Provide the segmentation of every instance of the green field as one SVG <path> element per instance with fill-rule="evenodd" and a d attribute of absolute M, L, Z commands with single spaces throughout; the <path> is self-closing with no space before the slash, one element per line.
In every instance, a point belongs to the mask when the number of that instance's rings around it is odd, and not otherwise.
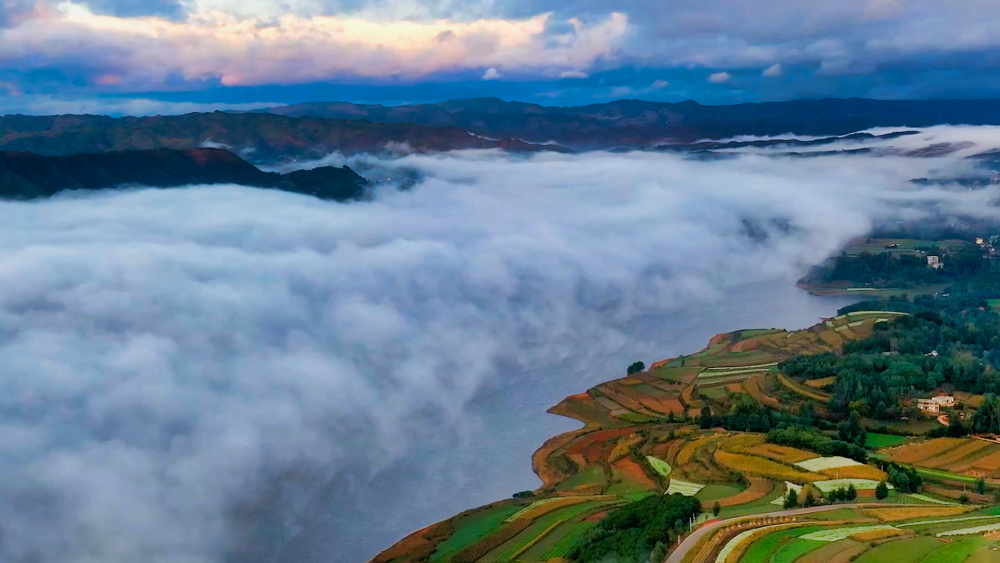
<path fill-rule="evenodd" d="M 921 561 L 921 563 L 962 563 L 973 553 L 986 546 L 996 543 L 980 536 L 975 538 L 969 538 L 949 544 L 943 546 L 928 554 Z"/>
<path fill-rule="evenodd" d="M 942 546 L 945 542 L 930 536 L 919 536 L 910 538 L 892 541 L 881 544 L 867 551 L 856 559 L 854 563 L 884 563 L 888 561 L 895 563 L 920 563 L 927 554 Z"/>
<path fill-rule="evenodd" d="M 865 442 L 865 447 L 875 449 L 900 445 L 906 441 L 906 437 L 888 434 L 868 433 Z"/>
<path fill-rule="evenodd" d="M 655 457 L 651 456 L 646 456 L 647 461 L 654 471 L 655 471 L 660 475 L 664 477 L 669 477 L 672 470 L 671 466 L 666 462 Z"/>
<path fill-rule="evenodd" d="M 703 501 L 713 501 L 718 500 L 739 494 L 743 489 L 734 485 L 722 484 L 708 484 L 694 496 Z"/>
<path fill-rule="evenodd" d="M 568 554 L 577 540 L 587 534 L 595 525 L 594 523 L 581 522 L 562 525 L 567 528 L 564 533 L 562 529 L 557 529 L 556 533 L 550 535 L 550 537 L 559 538 L 539 556 L 543 560 L 564 557 Z M 531 556 L 530 550 L 526 555 Z"/>
<path fill-rule="evenodd" d="M 507 504 L 493 507 L 483 511 L 473 513 L 457 522 L 455 526 L 455 532 L 446 540 L 440 544 L 430 559 L 431 563 L 440 561 L 500 528 L 506 519 L 520 510 L 524 506 L 520 505 Z"/>
<path fill-rule="evenodd" d="M 781 530 L 767 535 L 754 541 L 741 559 L 741 561 L 750 562 L 762 562 L 771 561 L 771 557 L 780 549 L 797 538 L 798 536 L 823 529 L 817 526 L 810 526 Z"/>
<path fill-rule="evenodd" d="M 494 551 L 496 555 L 489 560 L 503 563 L 511 561 L 518 557 L 526 548 L 542 536 L 546 536 L 557 529 L 560 525 L 565 523 L 577 516 L 595 510 L 610 503 L 599 501 L 593 501 L 576 505 L 572 505 L 545 515 L 533 522 L 529 527 Z"/>
<path fill-rule="evenodd" d="M 776 551 L 771 560 L 772 563 L 792 563 L 804 555 L 827 544 L 826 542 L 796 538 Z"/>
<path fill-rule="evenodd" d="M 570 490 L 579 486 L 597 483 L 601 483 L 605 482 L 605 475 L 603 469 L 597 465 L 591 465 L 568 478 L 560 483 L 557 488 L 561 490 Z"/>
<path fill-rule="evenodd" d="M 974 483 L 977 479 L 976 477 L 966 476 L 939 470 L 914 466 L 914 467 L 920 475 L 928 477 L 934 480 L 946 480 L 970 483 Z"/>

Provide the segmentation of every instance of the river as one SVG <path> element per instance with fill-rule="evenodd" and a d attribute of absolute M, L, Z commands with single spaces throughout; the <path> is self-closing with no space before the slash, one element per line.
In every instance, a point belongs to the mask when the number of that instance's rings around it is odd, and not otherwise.
<path fill-rule="evenodd" d="M 414 449 L 412 454 L 373 476 L 362 466 L 339 473 L 319 508 L 300 533 L 273 559 L 283 563 L 364 562 L 414 530 L 474 507 L 510 496 L 514 492 L 536 488 L 540 482 L 531 470 L 531 454 L 549 437 L 579 427 L 578 422 L 545 412 L 566 396 L 622 375 L 626 366 L 634 360 L 653 361 L 700 350 L 714 334 L 748 328 L 805 328 L 857 299 L 846 297 L 816 297 L 798 289 L 787 279 L 736 286 L 718 301 L 691 304 L 678 310 L 642 316 L 618 327 L 626 338 L 616 346 L 596 346 L 567 361 L 534 369 L 510 368 L 504 380 L 491 383 L 470 406 L 471 415 L 462 427 L 431 430 Z"/>

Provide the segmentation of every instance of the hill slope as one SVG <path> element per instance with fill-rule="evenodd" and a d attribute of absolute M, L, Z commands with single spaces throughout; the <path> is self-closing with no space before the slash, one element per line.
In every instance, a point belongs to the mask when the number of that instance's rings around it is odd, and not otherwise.
<path fill-rule="evenodd" d="M 477 137 L 460 128 L 337 120 L 307 117 L 295 118 L 266 114 L 235 114 L 217 112 L 172 116 L 136 117 L 117 118 L 89 115 L 37 116 L 12 115 L 0 116 L 0 150 L 25 151 L 48 155 L 63 155 L 111 151 L 167 148 L 180 150 L 204 147 L 220 147 L 230 149 L 256 162 L 269 162 L 284 158 L 319 158 L 334 152 L 347 154 L 376 153 L 398 146 L 421 152 L 472 149 L 502 148 L 515 151 L 527 151 L 540 149 L 522 142 L 491 140 Z"/>
<path fill-rule="evenodd" d="M 282 175 L 261 170 L 232 153 L 221 149 L 196 149 L 184 150 L 157 149 L 146 151 L 123 151 L 65 156 L 49 156 L 26 152 L 0 152 L 0 198 L 24 200 L 50 196 L 63 190 L 78 189 L 96 190 L 114 188 L 125 185 L 141 185 L 153 187 L 172 187 L 196 184 L 213 184 L 228 183 L 276 189 L 315 196 L 322 199 L 345 200 L 360 197 L 367 181 L 349 168 L 325 167 Z"/>
<path fill-rule="evenodd" d="M 457 127 L 493 138 L 515 138 L 537 143 L 552 141 L 564 146 L 580 149 L 653 146 L 659 144 L 686 144 L 705 139 L 722 139 L 740 135 L 769 136 L 791 133 L 814 136 L 842 135 L 874 127 L 921 127 L 942 124 L 1000 125 L 1000 100 L 919 100 L 885 101 L 865 99 L 828 99 L 715 106 L 705 106 L 693 101 L 670 103 L 627 100 L 576 107 L 551 107 L 519 102 L 508 102 L 495 98 L 477 98 L 438 103 L 390 107 L 339 102 L 302 104 L 262 110 L 275 114 L 300 117 L 304 116 Z"/>

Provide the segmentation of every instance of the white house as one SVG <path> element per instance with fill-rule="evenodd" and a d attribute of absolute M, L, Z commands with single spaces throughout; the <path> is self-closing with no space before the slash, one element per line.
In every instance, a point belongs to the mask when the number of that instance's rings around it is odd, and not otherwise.
<path fill-rule="evenodd" d="M 940 256 L 927 255 L 927 263 L 928 267 L 935 269 L 940 269 L 943 265 L 940 261 Z"/>
<path fill-rule="evenodd" d="M 941 408 L 947 408 L 954 407 L 955 403 L 955 400 L 953 396 L 945 395 L 941 395 L 926 399 L 918 399 L 918 408 L 922 411 L 930 413 L 936 413 L 940 412 Z"/>

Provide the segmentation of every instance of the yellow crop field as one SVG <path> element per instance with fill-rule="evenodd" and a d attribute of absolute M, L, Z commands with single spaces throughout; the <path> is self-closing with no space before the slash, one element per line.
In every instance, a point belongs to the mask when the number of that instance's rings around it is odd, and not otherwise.
<path fill-rule="evenodd" d="M 867 465 L 857 465 L 830 469 L 825 469 L 819 472 L 833 479 L 867 479 L 877 481 L 881 481 L 887 479 L 887 474 L 881 470 L 873 466 Z"/>
<path fill-rule="evenodd" d="M 724 450 L 734 453 L 743 453 L 771 459 L 779 462 L 791 464 L 815 458 L 817 454 L 795 448 L 766 443 L 766 437 L 762 434 L 743 434 L 727 439 L 721 446 Z"/>
<path fill-rule="evenodd" d="M 732 453 L 720 449 L 715 452 L 715 461 L 728 469 L 749 475 L 754 475 L 801 483 L 827 479 L 823 475 L 805 472 L 790 466 L 764 458 L 749 455 Z"/>
<path fill-rule="evenodd" d="M 957 447 L 921 462 L 920 465 L 935 468 L 946 468 L 950 465 L 967 458 L 973 459 L 982 455 L 988 449 L 996 444 L 980 440 L 971 440 L 962 444 Z"/>
<path fill-rule="evenodd" d="M 824 378 L 814 379 L 804 381 L 804 384 L 810 387 L 818 389 L 826 386 L 831 385 L 836 382 L 836 376 L 833 376 Z"/>
<path fill-rule="evenodd" d="M 675 459 L 675 465 L 684 465 L 689 464 L 697 449 L 707 444 L 719 439 L 719 437 L 714 435 L 709 435 L 698 438 L 694 440 L 688 441 L 682 446 Z"/>
<path fill-rule="evenodd" d="M 957 472 L 965 472 L 971 469 L 986 472 L 992 477 L 996 477 L 1000 472 L 1000 447 L 987 455 L 982 456 L 974 460 L 963 460 L 963 462 L 957 463 L 952 465 L 951 470 Z"/>
<path fill-rule="evenodd" d="M 881 521 L 900 521 L 918 518 L 954 516 L 972 510 L 972 507 L 958 506 L 940 506 L 936 507 L 920 506 L 915 506 L 911 507 L 891 508 L 862 509 L 860 512 L 866 515 L 874 517 Z"/>
<path fill-rule="evenodd" d="M 851 539 L 863 542 L 877 540 L 902 534 L 903 530 L 893 529 L 877 529 L 858 533 L 850 536 Z"/>
<path fill-rule="evenodd" d="M 612 463 L 628 455 L 634 447 L 643 441 L 642 437 L 638 435 L 632 435 L 621 440 L 609 454 L 608 461 Z"/>
<path fill-rule="evenodd" d="M 902 463 L 911 463 L 922 462 L 933 457 L 958 447 L 969 440 L 958 438 L 937 438 L 925 442 L 921 442 L 904 445 L 890 450 L 891 460 Z"/>

